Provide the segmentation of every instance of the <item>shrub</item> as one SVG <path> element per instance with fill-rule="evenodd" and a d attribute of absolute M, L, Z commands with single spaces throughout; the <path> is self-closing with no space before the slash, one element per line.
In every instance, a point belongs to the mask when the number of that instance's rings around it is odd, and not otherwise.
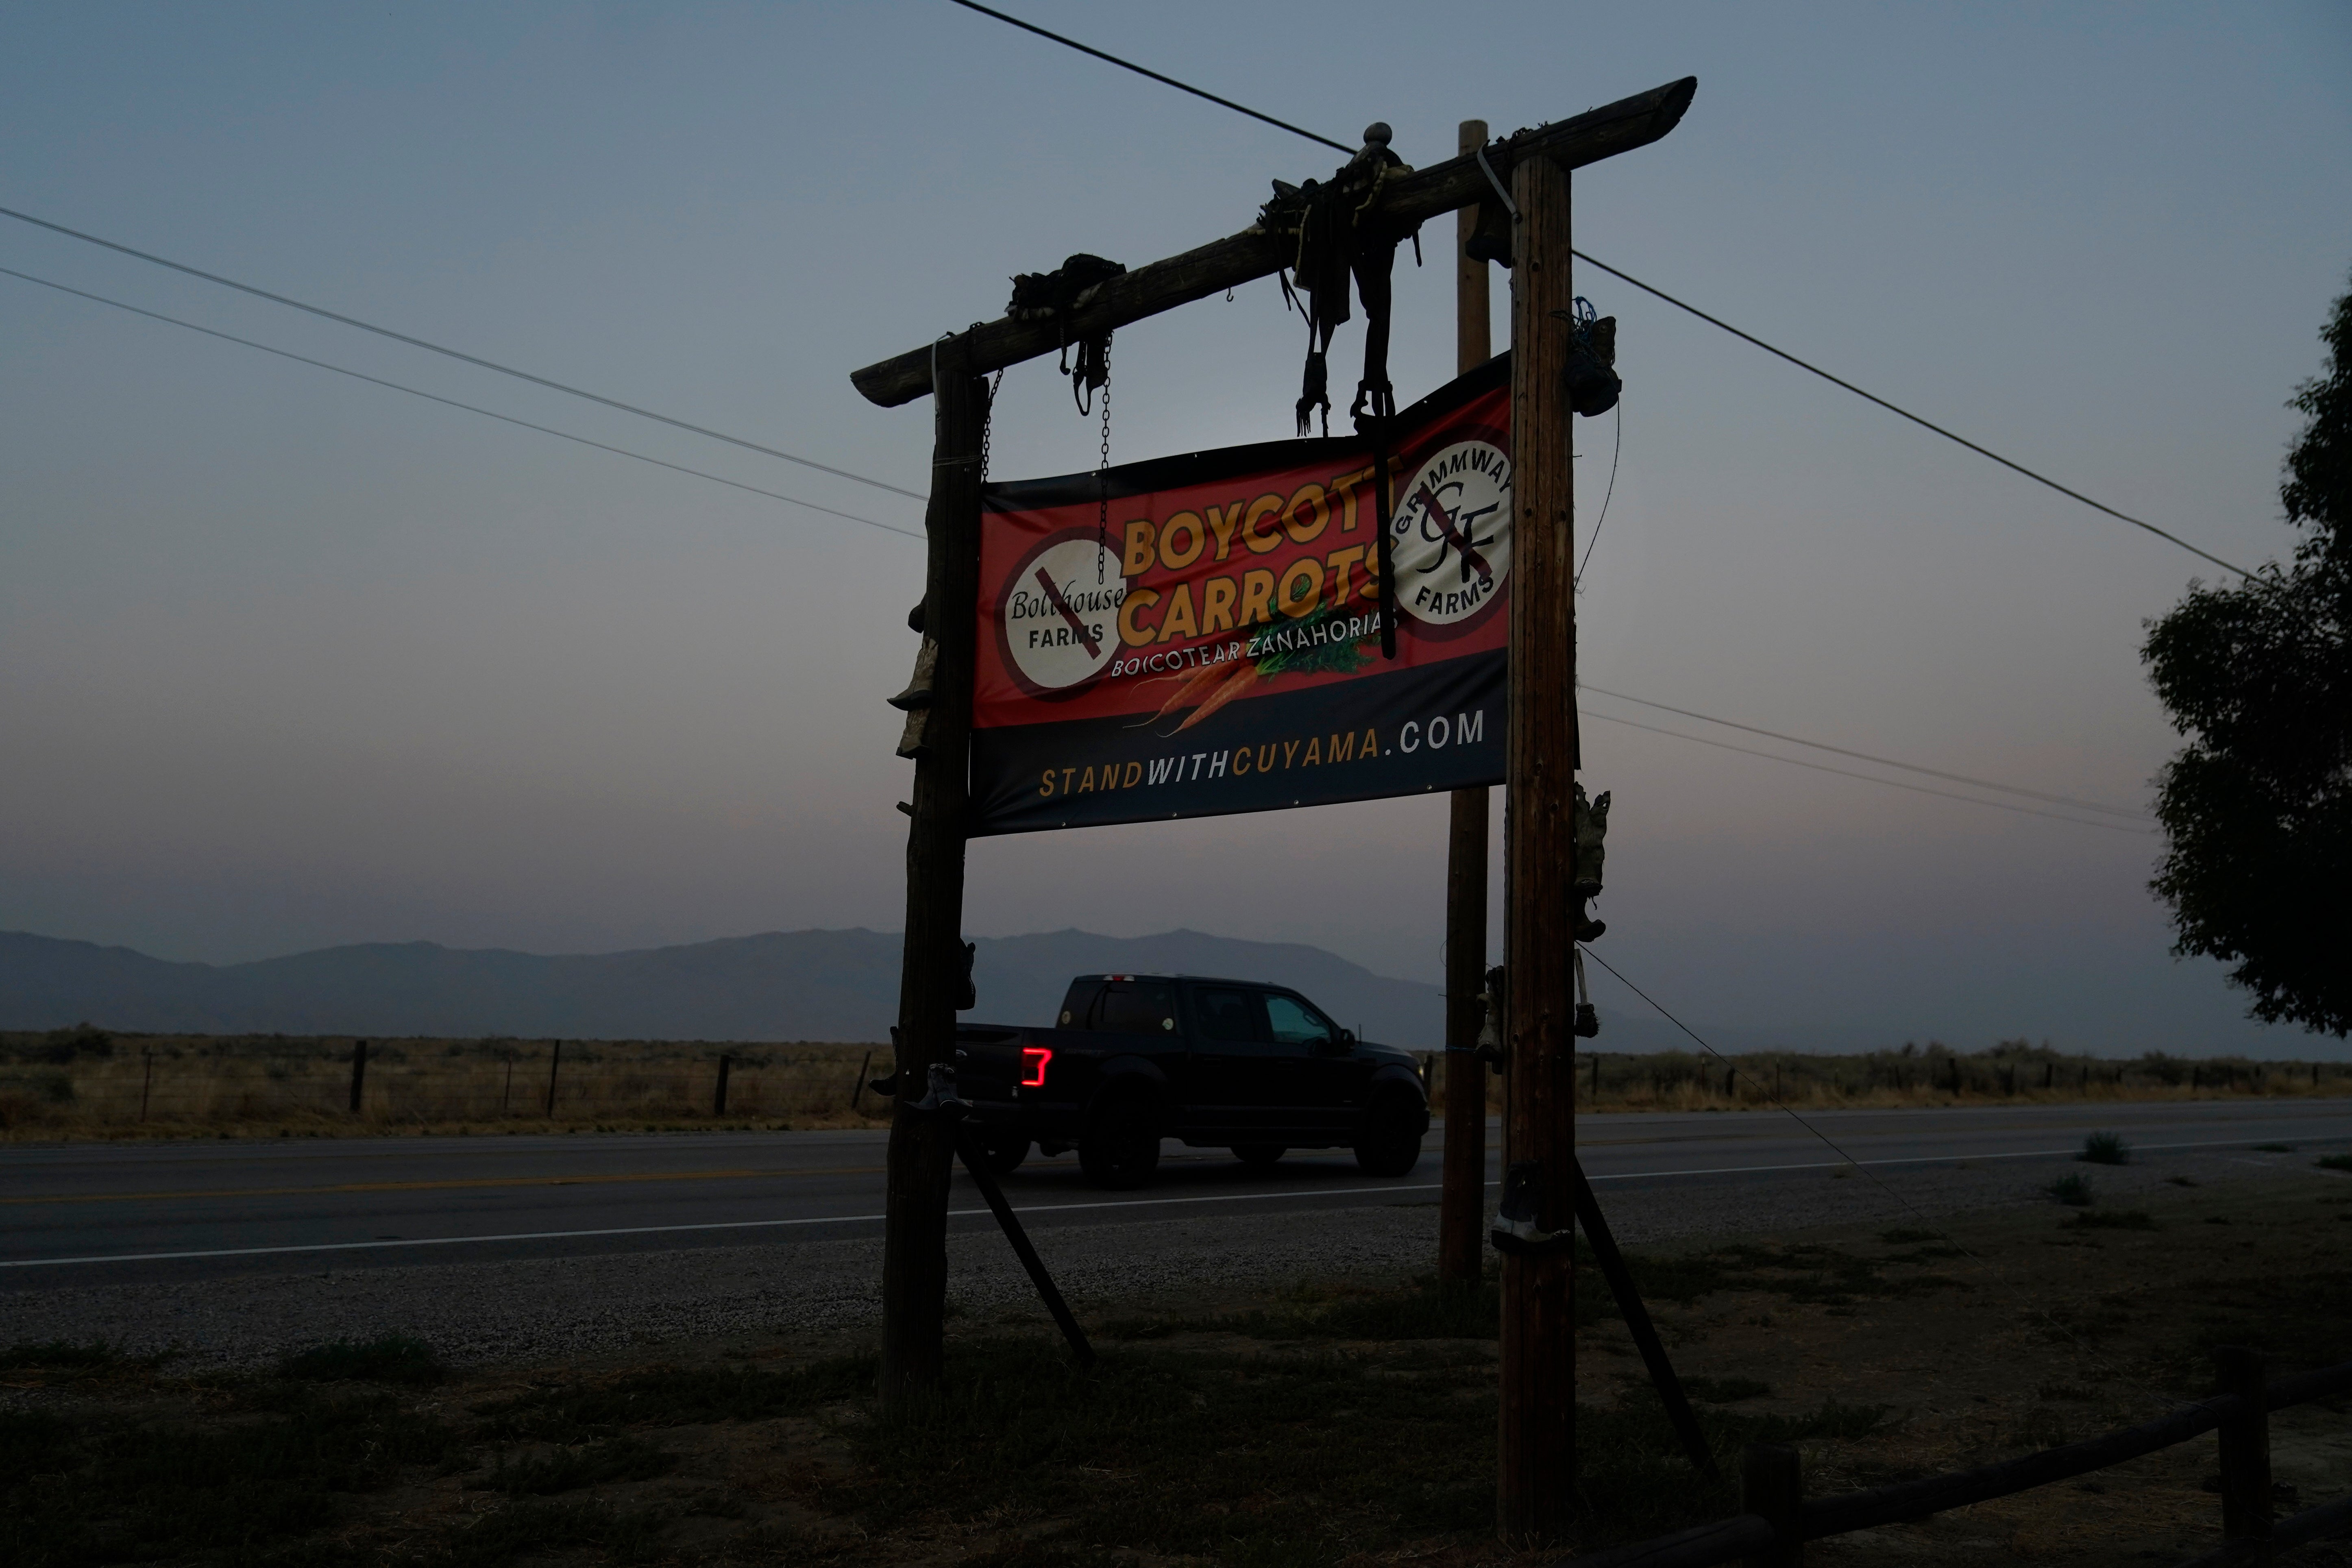
<path fill-rule="evenodd" d="M 2047 1185 L 2043 1190 L 2048 1196 L 2062 1204 L 2076 1207 L 2088 1207 L 2095 1200 L 2091 1185 L 2087 1178 L 2078 1173 L 2070 1173 Z"/>
<path fill-rule="evenodd" d="M 2318 1168 L 2340 1171 L 2352 1172 L 2352 1154 L 2335 1154 L 2321 1157 L 2314 1163 Z"/>
<path fill-rule="evenodd" d="M 289 1378 L 322 1382 L 354 1380 L 421 1384 L 439 1382 L 447 1373 L 428 1343 L 412 1336 L 390 1335 L 368 1342 L 336 1341 L 285 1358 L 279 1364 L 279 1374 Z"/>
<path fill-rule="evenodd" d="M 2109 1165 L 2122 1165 L 2129 1163 L 2129 1147 L 2117 1134 L 2107 1132 L 2095 1132 L 2086 1138 L 2082 1151 L 2076 1157 L 2081 1162 Z"/>

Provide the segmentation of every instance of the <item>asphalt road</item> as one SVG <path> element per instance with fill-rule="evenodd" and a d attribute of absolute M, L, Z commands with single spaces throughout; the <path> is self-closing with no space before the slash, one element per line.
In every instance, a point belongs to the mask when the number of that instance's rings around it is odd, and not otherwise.
<path fill-rule="evenodd" d="M 864 1131 L 311 1140 L 7 1147 L 0 1150 L 0 1294 L 104 1284 L 165 1283 L 274 1272 L 625 1254 L 835 1240 L 879 1234 L 885 1134 Z M 2119 1132 L 2142 1156 L 2221 1154 L 2276 1142 L 2314 1153 L 2352 1149 L 2352 1100 L 1818 1112 L 1807 1115 L 1814 1132 L 1782 1112 L 1604 1115 L 1580 1119 L 1580 1158 L 1603 1194 L 1811 1182 L 1851 1160 L 1873 1172 L 1923 1173 L 1962 1163 L 2066 1162 L 2093 1130 Z M 1032 1228 L 1392 1206 L 1436 1192 L 1435 1130 L 1416 1172 L 1391 1182 L 1366 1178 L 1343 1151 L 1298 1153 L 1271 1173 L 1252 1173 L 1221 1152 L 1167 1147 L 1159 1181 L 1148 1192 L 1105 1194 L 1086 1187 L 1071 1156 L 1029 1162 L 1004 1184 Z M 959 1230 L 992 1223 L 961 1172 L 950 1205 Z"/>

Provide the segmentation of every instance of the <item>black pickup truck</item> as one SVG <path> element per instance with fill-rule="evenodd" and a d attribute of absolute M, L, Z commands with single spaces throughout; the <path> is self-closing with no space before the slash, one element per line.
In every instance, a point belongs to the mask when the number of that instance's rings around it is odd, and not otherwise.
<path fill-rule="evenodd" d="M 1195 1147 L 1225 1147 L 1247 1164 L 1270 1166 L 1291 1149 L 1347 1147 L 1368 1174 L 1394 1178 L 1412 1170 L 1430 1121 L 1424 1084 L 1409 1053 L 1360 1040 L 1293 990 L 1262 984 L 1187 976 L 1108 974 L 1079 977 L 1070 985 L 1054 1028 L 958 1026 L 955 1082 L 992 1164 L 1002 1173 L 1018 1165 L 1033 1146 L 1050 1155 L 1076 1147 L 1086 1177 L 1096 1186 L 1131 1189 L 1150 1181 L 1164 1137 Z"/>

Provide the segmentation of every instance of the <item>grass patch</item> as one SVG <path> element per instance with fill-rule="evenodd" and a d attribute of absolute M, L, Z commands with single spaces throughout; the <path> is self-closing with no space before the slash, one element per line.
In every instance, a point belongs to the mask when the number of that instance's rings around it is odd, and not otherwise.
<path fill-rule="evenodd" d="M 656 1554 L 659 1536 L 669 1521 L 652 1510 L 623 1511 L 600 1504 L 526 1502 L 495 1510 L 445 1535 L 432 1549 L 403 1558 L 418 1568 L 495 1568 L 520 1557 L 572 1548 L 601 1548 L 614 1562 L 644 1562 Z"/>
<path fill-rule="evenodd" d="M 37 1460 L 0 1469 L 0 1560 L 29 1568 L 158 1560 L 244 1563 L 265 1558 L 302 1536 L 331 1527 L 344 1516 L 350 1495 L 386 1488 L 407 1468 L 441 1462 L 456 1451 L 457 1433 L 445 1424 L 401 1408 L 388 1394 L 331 1400 L 305 1393 L 287 1413 L 212 1426 L 101 1419 L 72 1426 L 45 1413 L 15 1412 L 0 1436 L 0 1449 L 40 1442 Z"/>
<path fill-rule="evenodd" d="M 621 1433 L 580 1447 L 558 1447 L 509 1464 L 503 1456 L 482 1484 L 512 1496 L 542 1496 L 572 1490 L 605 1482 L 649 1479 L 668 1473 L 677 1464 L 675 1456 L 645 1438 Z"/>
<path fill-rule="evenodd" d="M 2154 1230 L 2159 1227 L 2152 1216 L 2144 1211 L 2086 1210 L 2062 1222 L 2062 1228 L 2079 1229 L 2109 1229 Z"/>
<path fill-rule="evenodd" d="M 2043 1189 L 2044 1194 L 2060 1204 L 2076 1207 L 2087 1207 L 2095 1201 L 2089 1179 L 2078 1173 L 2069 1173 L 2048 1184 Z"/>
<path fill-rule="evenodd" d="M 2130 1162 L 2129 1145 L 2117 1134 L 2101 1131 L 2087 1136 L 2083 1148 L 2076 1157 L 2080 1162 L 2108 1165 L 2124 1165 Z"/>
<path fill-rule="evenodd" d="M 314 1382 L 365 1381 L 425 1385 L 443 1381 L 447 1372 L 430 1345 L 417 1337 L 390 1335 L 368 1342 L 335 1341 L 287 1357 L 278 1363 L 279 1376 Z"/>
<path fill-rule="evenodd" d="M 1237 1564 L 1330 1563 L 1362 1553 L 1370 1544 L 1491 1530 L 1496 1415 L 1492 1363 L 1436 1354 L 1183 1354 L 1147 1348 L 1109 1350 L 1089 1377 L 1034 1341 L 968 1343 L 950 1352 L 944 1386 L 908 1420 L 847 1427 L 862 1472 L 826 1483 L 828 1505 L 882 1522 L 947 1527 L 983 1521 L 1014 1528 L 1046 1519 L 1066 1521 L 1049 1554 L 1003 1560 L 1089 1563 L 1108 1555 L 1188 1556 Z M 1628 1539 L 1733 1511 L 1731 1489 L 1707 1487 L 1690 1468 L 1654 1393 L 1633 1387 L 1617 1405 L 1579 1408 L 1584 1542 Z M 1699 1418 L 1727 1466 L 1744 1442 L 1850 1439 L 1877 1428 L 1882 1411 L 1832 1403 L 1798 1416 L 1747 1416 L 1710 1407 Z"/>
<path fill-rule="evenodd" d="M 729 1420 L 753 1420 L 802 1412 L 872 1394 L 879 1364 L 872 1355 L 828 1359 L 782 1373 L 741 1366 L 688 1369 L 658 1366 L 598 1384 L 561 1385 L 475 1406 L 472 1413 L 482 1418 L 479 1435 L 497 1440 L 582 1444 L 627 1428 L 702 1425 Z"/>
<path fill-rule="evenodd" d="M 0 1351 L 0 1372 L 33 1371 L 89 1374 L 152 1367 L 158 1358 L 133 1357 L 107 1342 L 95 1340 L 83 1343 L 60 1341 L 19 1343 Z"/>

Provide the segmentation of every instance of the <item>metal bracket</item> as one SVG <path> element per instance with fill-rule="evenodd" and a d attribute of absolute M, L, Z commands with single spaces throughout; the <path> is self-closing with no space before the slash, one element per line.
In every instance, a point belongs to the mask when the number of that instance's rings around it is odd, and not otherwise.
<path fill-rule="evenodd" d="M 1512 1257 L 1539 1257 L 1569 1253 L 1573 1246 L 1573 1227 L 1554 1233 L 1541 1229 L 1538 1222 L 1538 1193 L 1542 1169 L 1538 1162 L 1513 1163 L 1507 1172 L 1502 1198 L 1490 1231 L 1490 1239 L 1497 1251 Z"/>

